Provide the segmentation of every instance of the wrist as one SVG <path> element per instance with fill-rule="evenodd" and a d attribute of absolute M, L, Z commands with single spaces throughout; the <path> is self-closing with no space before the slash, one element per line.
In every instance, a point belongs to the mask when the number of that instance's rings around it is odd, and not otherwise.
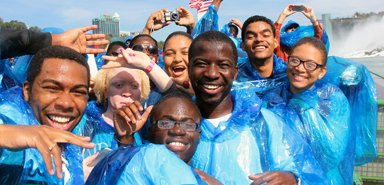
<path fill-rule="evenodd" d="M 132 135 L 126 136 L 122 136 L 120 137 L 116 135 L 116 132 L 114 135 L 114 139 L 115 139 L 119 146 L 123 146 L 132 144 L 134 140 Z"/>
<path fill-rule="evenodd" d="M 153 69 L 153 67 L 154 67 L 156 63 L 152 60 L 151 60 L 147 67 L 144 68 L 144 70 L 146 73 L 150 73 Z"/>

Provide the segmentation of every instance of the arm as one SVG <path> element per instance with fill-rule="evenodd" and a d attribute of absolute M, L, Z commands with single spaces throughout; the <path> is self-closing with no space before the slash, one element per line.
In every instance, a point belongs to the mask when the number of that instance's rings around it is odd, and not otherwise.
<path fill-rule="evenodd" d="M 191 34 L 195 26 L 195 21 L 192 13 L 186 9 L 182 7 L 177 8 L 177 12 L 178 11 L 180 16 L 180 20 L 175 22 L 176 24 L 177 25 L 186 27 L 187 31 L 187 33 Z"/>
<path fill-rule="evenodd" d="M 306 9 L 307 10 L 301 12 L 311 21 L 311 22 L 314 28 L 315 35 L 313 36 L 321 40 L 323 33 L 322 25 L 321 24 L 318 20 L 315 14 L 313 9 L 311 7 L 304 5 L 303 5 Z"/>
<path fill-rule="evenodd" d="M 298 183 L 296 179 L 295 175 L 289 172 L 277 171 L 269 171 L 271 172 L 267 172 L 255 175 L 251 175 L 250 174 L 249 179 L 254 181 L 250 184 L 253 185 L 259 185 L 267 183 L 268 184 L 296 184 Z"/>
<path fill-rule="evenodd" d="M 14 31 L 2 31 L 0 34 L 1 58 L 7 58 L 29 54 L 35 54 L 38 50 L 48 46 L 55 45 L 59 45 L 69 47 L 79 52 L 84 53 L 98 53 L 103 52 L 103 49 L 87 48 L 88 46 L 99 45 L 104 45 L 108 43 L 108 40 L 105 40 L 105 34 L 84 34 L 88 31 L 93 30 L 98 27 L 94 25 L 92 26 L 86 26 L 81 28 L 73 29 L 67 31 L 61 34 L 52 34 L 48 33 L 36 32 L 28 30 Z M 102 38 L 103 40 L 97 40 Z"/>
<path fill-rule="evenodd" d="M 151 14 L 148 18 L 145 26 L 142 32 L 142 34 L 149 34 L 149 35 L 154 31 L 161 29 L 166 26 L 170 25 L 172 23 L 170 22 L 163 22 L 164 18 L 164 13 L 168 10 L 166 9 L 162 9 L 160 10 L 155 12 Z"/>
<path fill-rule="evenodd" d="M 216 8 L 216 11 L 218 11 L 221 4 L 223 0 L 213 0 L 212 3 Z"/>
<path fill-rule="evenodd" d="M 275 54 L 279 57 L 283 59 L 283 61 L 287 61 L 288 56 L 287 55 L 284 51 L 280 44 L 280 40 L 281 28 L 284 21 L 287 17 L 297 12 L 293 11 L 291 7 L 295 5 L 291 4 L 288 5 L 288 6 L 284 8 L 284 9 L 279 16 L 277 20 L 274 24 L 275 29 L 276 33 L 275 32 L 275 37 L 277 41 L 278 45 L 274 51 Z"/>
<path fill-rule="evenodd" d="M 109 56 L 103 56 L 104 59 L 110 61 L 114 61 L 112 62 L 108 62 L 108 64 L 104 65 L 103 68 L 123 67 L 128 67 L 137 69 L 144 70 L 155 85 L 159 88 L 161 92 L 163 92 L 167 90 L 172 86 L 173 82 L 165 72 L 156 64 L 144 53 L 136 51 L 134 51 L 128 48 L 129 49 L 123 50 L 122 48 L 121 54 L 122 52 L 122 57 L 121 55 L 117 57 Z"/>
<path fill-rule="evenodd" d="M 66 131 L 63 131 L 46 126 L 26 126 L 4 125 L 0 125 L 0 147 L 5 148 L 11 149 L 15 149 L 36 148 L 42 155 L 49 174 L 54 175 L 53 166 L 51 160 L 51 156 L 53 156 L 56 169 L 56 174 L 58 178 L 62 178 L 62 169 L 61 150 L 58 144 L 63 143 L 71 143 L 78 146 L 88 148 L 93 148 L 94 144 L 90 142 L 90 138 L 78 136 Z"/>
<path fill-rule="evenodd" d="M 241 31 L 243 24 L 240 20 L 236 19 L 238 18 L 233 18 L 230 22 L 234 24 L 238 27 L 239 27 Z"/>

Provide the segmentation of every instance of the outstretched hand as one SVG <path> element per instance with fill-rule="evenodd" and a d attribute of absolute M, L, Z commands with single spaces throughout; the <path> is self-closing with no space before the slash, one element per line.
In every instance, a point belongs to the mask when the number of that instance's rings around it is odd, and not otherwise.
<path fill-rule="evenodd" d="M 271 172 L 267 172 L 254 175 L 250 175 L 248 178 L 254 181 L 250 184 L 253 185 L 260 185 L 265 183 L 270 184 L 283 185 L 296 185 L 297 183 L 295 176 L 291 173 L 290 172 L 276 171 L 269 171 Z"/>
<path fill-rule="evenodd" d="M 87 34 L 85 33 L 91 30 L 94 30 L 98 27 L 95 25 L 90 25 L 92 26 L 87 26 L 80 28 L 68 30 L 61 34 L 52 34 L 52 45 L 59 45 L 69 47 L 81 53 L 90 53 L 88 54 L 100 53 L 104 51 L 104 49 L 91 48 L 88 46 L 98 46 L 105 45 L 109 43 L 109 41 L 104 39 L 105 38 L 105 34 Z"/>
<path fill-rule="evenodd" d="M 0 141 L 1 147 L 12 149 L 16 149 L 35 148 L 41 153 L 47 169 L 49 174 L 52 175 L 54 174 L 51 156 L 53 156 L 54 164 L 56 168 L 56 175 L 58 178 L 62 178 L 62 164 L 61 153 L 62 151 L 59 144 L 64 143 L 69 143 L 85 148 L 92 148 L 96 145 L 90 142 L 90 138 L 86 137 L 78 136 L 67 131 L 64 131 L 47 126 L 43 125 L 39 126 L 25 126 L 5 125 L 1 125 L 0 131 Z"/>
<path fill-rule="evenodd" d="M 119 140 L 124 142 L 124 144 L 129 144 L 133 142 L 133 134 L 138 131 L 143 127 L 146 122 L 151 111 L 153 106 L 149 106 L 144 112 L 141 116 L 140 112 L 144 109 L 139 101 L 135 101 L 129 105 L 122 107 L 114 112 L 113 120 L 115 129 L 116 131 L 116 136 L 117 136 Z"/>
<path fill-rule="evenodd" d="M 182 7 L 177 8 L 178 13 L 179 11 L 180 20 L 176 21 L 175 22 L 176 25 L 183 26 L 187 27 L 187 29 L 194 29 L 195 25 L 195 22 L 194 17 L 192 13 L 186 9 Z"/>

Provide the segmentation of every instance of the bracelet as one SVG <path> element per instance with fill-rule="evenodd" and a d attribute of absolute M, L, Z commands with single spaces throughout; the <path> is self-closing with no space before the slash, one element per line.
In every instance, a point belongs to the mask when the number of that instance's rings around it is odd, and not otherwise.
<path fill-rule="evenodd" d="M 155 64 L 156 63 L 152 60 L 149 64 L 144 70 L 146 73 L 150 73 L 152 70 Z"/>
<path fill-rule="evenodd" d="M 114 137 L 114 138 L 118 144 L 125 145 L 131 145 L 127 143 L 124 143 L 118 139 L 117 135 L 116 134 L 115 132 Z"/>

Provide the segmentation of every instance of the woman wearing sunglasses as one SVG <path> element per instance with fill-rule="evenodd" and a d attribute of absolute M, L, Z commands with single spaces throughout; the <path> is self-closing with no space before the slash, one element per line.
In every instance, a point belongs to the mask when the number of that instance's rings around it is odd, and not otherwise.
<path fill-rule="evenodd" d="M 326 173 L 327 181 L 331 184 L 352 184 L 353 177 L 354 155 L 354 128 L 350 126 L 350 113 L 348 100 L 337 86 L 327 83 L 320 85 L 315 83 L 325 75 L 327 70 L 326 66 L 327 56 L 326 50 L 324 45 L 320 40 L 313 37 L 305 37 L 297 42 L 292 48 L 289 58 L 286 72 L 290 83 L 280 88 L 275 89 L 264 97 L 267 107 L 275 112 L 285 118 L 286 122 L 304 138 L 305 138 L 312 149 L 316 158 Z"/>

